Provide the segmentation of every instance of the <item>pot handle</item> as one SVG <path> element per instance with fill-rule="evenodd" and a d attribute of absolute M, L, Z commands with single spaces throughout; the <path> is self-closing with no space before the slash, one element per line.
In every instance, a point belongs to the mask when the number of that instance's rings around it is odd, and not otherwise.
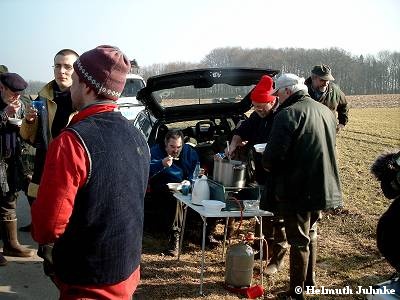
<path fill-rule="evenodd" d="M 244 165 L 234 165 L 233 168 L 233 170 L 245 170 L 246 168 L 246 166 Z"/>

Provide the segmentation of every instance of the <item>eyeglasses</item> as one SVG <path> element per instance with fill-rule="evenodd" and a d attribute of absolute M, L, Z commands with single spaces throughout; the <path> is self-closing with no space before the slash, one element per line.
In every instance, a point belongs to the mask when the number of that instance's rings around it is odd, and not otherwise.
<path fill-rule="evenodd" d="M 54 70 L 57 70 L 58 71 L 62 69 L 63 67 L 65 71 L 69 72 L 73 71 L 73 66 L 68 64 L 54 64 L 56 65 L 52 66 Z"/>

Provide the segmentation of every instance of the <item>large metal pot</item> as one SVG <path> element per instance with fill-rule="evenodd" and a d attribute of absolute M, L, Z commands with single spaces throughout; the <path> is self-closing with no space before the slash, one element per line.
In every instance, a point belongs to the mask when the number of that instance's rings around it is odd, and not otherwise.
<path fill-rule="evenodd" d="M 226 187 L 244 187 L 246 182 L 245 181 L 246 165 L 241 161 L 225 159 L 214 159 L 213 179 L 218 182 L 222 184 Z"/>

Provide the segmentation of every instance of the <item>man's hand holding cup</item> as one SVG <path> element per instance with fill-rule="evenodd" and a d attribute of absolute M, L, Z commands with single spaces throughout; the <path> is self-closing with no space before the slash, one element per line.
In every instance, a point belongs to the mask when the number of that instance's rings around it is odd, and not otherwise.
<path fill-rule="evenodd" d="M 11 102 L 10 102 L 5 109 L 6 112 L 8 117 L 15 117 L 15 116 L 17 112 L 20 108 L 21 106 L 21 102 L 19 100 L 15 100 Z"/>
<path fill-rule="evenodd" d="M 39 100 L 33 100 L 30 106 L 27 107 L 25 113 L 25 118 L 28 123 L 33 123 L 36 119 L 38 115 L 38 111 L 42 109 L 43 105 L 43 101 Z"/>

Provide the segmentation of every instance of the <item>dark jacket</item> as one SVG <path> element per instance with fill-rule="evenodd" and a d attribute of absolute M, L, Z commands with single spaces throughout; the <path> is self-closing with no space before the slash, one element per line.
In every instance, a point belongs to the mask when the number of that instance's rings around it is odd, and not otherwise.
<path fill-rule="evenodd" d="M 86 184 L 78 191 L 74 204 L 73 211 L 65 231 L 55 243 L 53 251 L 53 258 L 56 275 L 65 283 L 83 285 L 114 284 L 128 278 L 139 265 L 141 254 L 144 207 L 143 201 L 148 179 L 150 158 L 147 144 L 142 134 L 135 128 L 118 112 L 107 112 L 93 115 L 67 128 L 75 132 L 84 146 L 90 159 L 90 168 Z"/>
<path fill-rule="evenodd" d="M 269 115 L 262 119 L 256 112 L 252 113 L 249 118 L 241 122 L 237 128 L 233 132 L 234 135 L 239 135 L 243 141 L 247 141 L 244 152 L 238 159 L 246 162 L 247 181 L 251 181 L 256 180 L 257 183 L 265 186 L 268 175 L 262 166 L 261 158 L 262 154 L 255 152 L 253 145 L 261 143 L 266 143 L 272 127 L 273 117 L 274 115 L 272 111 Z"/>
<path fill-rule="evenodd" d="M 171 167 L 165 168 L 162 164 L 162 160 L 168 156 L 162 144 L 155 144 L 150 150 L 151 155 L 150 172 L 150 186 L 154 189 L 165 187 L 166 183 L 181 182 L 186 179 L 191 180 L 193 175 L 194 170 L 199 159 L 197 152 L 193 148 L 187 144 L 183 144 L 182 150 L 179 157 L 179 160 L 174 160 Z"/>
<path fill-rule="evenodd" d="M 271 132 L 262 160 L 264 168 L 270 170 L 275 182 L 275 197 L 278 206 L 278 210 L 300 212 L 335 208 L 342 205 L 342 198 L 335 152 L 336 132 L 336 124 L 335 117 L 327 107 L 315 101 L 304 91 L 298 91 L 292 95 L 281 105 L 276 114 Z"/>
<path fill-rule="evenodd" d="M 18 192 L 22 188 L 24 179 L 22 162 L 21 157 L 21 148 L 22 144 L 19 135 L 19 127 L 11 124 L 5 111 L 4 111 L 7 105 L 0 96 L 0 193 L 4 194 L 8 191 L 12 193 Z M 23 102 L 21 108 L 16 112 L 15 118 L 22 119 L 24 111 L 24 104 Z"/>
<path fill-rule="evenodd" d="M 312 87 L 312 82 L 311 77 L 306 79 L 305 83 L 308 88 L 308 92 L 311 97 L 315 100 L 327 106 L 334 112 L 336 111 L 338 115 L 338 120 L 339 124 L 346 125 L 348 121 L 348 112 L 349 110 L 346 98 L 345 99 L 345 94 L 341 91 L 340 87 L 332 82 L 329 82 L 326 92 L 322 94 L 322 95 L 318 100 L 318 98 Z"/>
<path fill-rule="evenodd" d="M 266 118 L 262 118 L 255 112 L 252 113 L 249 118 L 241 122 L 237 128 L 232 133 L 239 135 L 243 140 L 248 141 L 248 144 L 252 146 L 259 143 L 264 143 L 267 141 L 270 131 L 272 127 L 273 115 L 272 111 Z"/>

